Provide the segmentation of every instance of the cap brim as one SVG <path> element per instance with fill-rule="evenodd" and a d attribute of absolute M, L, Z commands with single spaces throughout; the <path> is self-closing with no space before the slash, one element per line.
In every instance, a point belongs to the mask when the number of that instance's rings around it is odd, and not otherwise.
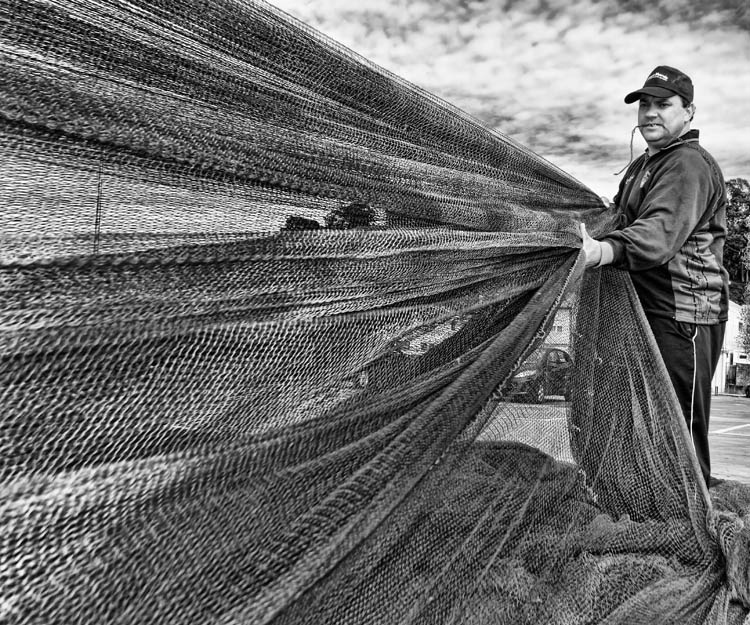
<path fill-rule="evenodd" d="M 656 97 L 671 97 L 678 94 L 675 92 L 665 88 L 656 86 L 649 86 L 630 93 L 624 97 L 625 103 L 630 104 L 640 99 L 641 95 L 650 95 Z"/>

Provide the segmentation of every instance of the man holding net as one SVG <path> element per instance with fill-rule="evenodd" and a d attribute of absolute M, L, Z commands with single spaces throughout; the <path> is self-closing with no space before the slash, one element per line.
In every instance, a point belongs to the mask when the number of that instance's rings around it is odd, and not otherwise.
<path fill-rule="evenodd" d="M 669 66 L 658 66 L 651 72 L 642 88 L 627 94 L 625 103 L 638 102 L 638 129 L 648 145 L 646 152 L 629 165 L 614 200 L 620 219 L 619 229 L 598 240 L 591 238 L 581 226 L 587 268 L 609 265 L 628 270 L 661 353 L 684 414 L 704 479 L 710 482 L 710 460 L 708 437 L 712 377 L 720 355 L 728 309 L 728 275 L 722 264 L 726 227 L 726 195 L 723 175 L 713 157 L 699 145 L 698 131 L 690 128 L 695 111 L 692 80 L 682 72 Z"/>

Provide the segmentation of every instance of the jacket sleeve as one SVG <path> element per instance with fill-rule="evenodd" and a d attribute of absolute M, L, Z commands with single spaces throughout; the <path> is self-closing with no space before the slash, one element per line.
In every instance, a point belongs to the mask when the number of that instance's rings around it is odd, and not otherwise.
<path fill-rule="evenodd" d="M 665 264 L 675 256 L 704 218 L 712 194 L 713 182 L 710 170 L 700 154 L 692 150 L 684 149 L 656 170 L 641 204 L 638 218 L 625 228 L 611 233 L 601 240 L 612 244 L 614 256 L 613 265 L 632 271 L 643 271 Z"/>

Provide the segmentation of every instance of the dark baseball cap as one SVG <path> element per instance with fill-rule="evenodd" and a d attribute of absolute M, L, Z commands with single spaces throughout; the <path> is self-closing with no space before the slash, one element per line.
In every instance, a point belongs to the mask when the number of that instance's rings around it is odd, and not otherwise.
<path fill-rule="evenodd" d="M 658 97 L 670 97 L 678 95 L 684 98 L 689 102 L 693 102 L 694 91 L 691 79 L 684 73 L 672 67 L 666 66 L 658 66 L 651 73 L 646 80 L 643 87 L 626 95 L 624 101 L 629 104 L 638 100 L 642 94 Z"/>

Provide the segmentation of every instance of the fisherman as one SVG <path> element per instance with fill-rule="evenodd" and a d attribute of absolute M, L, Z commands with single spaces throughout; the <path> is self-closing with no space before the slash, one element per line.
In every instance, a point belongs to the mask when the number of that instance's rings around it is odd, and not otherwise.
<path fill-rule="evenodd" d="M 615 266 L 629 272 L 680 403 L 704 479 L 709 486 L 711 470 L 708 437 L 712 379 L 720 354 L 728 311 L 728 274 L 723 265 L 723 249 L 726 236 L 726 195 L 723 175 L 715 160 L 699 143 L 699 130 L 690 128 L 695 112 L 693 83 L 686 74 L 670 66 L 658 66 L 650 73 L 642 88 L 625 95 L 625 103 L 638 102 L 638 128 L 647 145 L 646 151 L 629 165 L 614 200 L 620 221 L 618 229 L 598 240 L 591 238 L 582 223 L 581 230 L 587 267 Z"/>

